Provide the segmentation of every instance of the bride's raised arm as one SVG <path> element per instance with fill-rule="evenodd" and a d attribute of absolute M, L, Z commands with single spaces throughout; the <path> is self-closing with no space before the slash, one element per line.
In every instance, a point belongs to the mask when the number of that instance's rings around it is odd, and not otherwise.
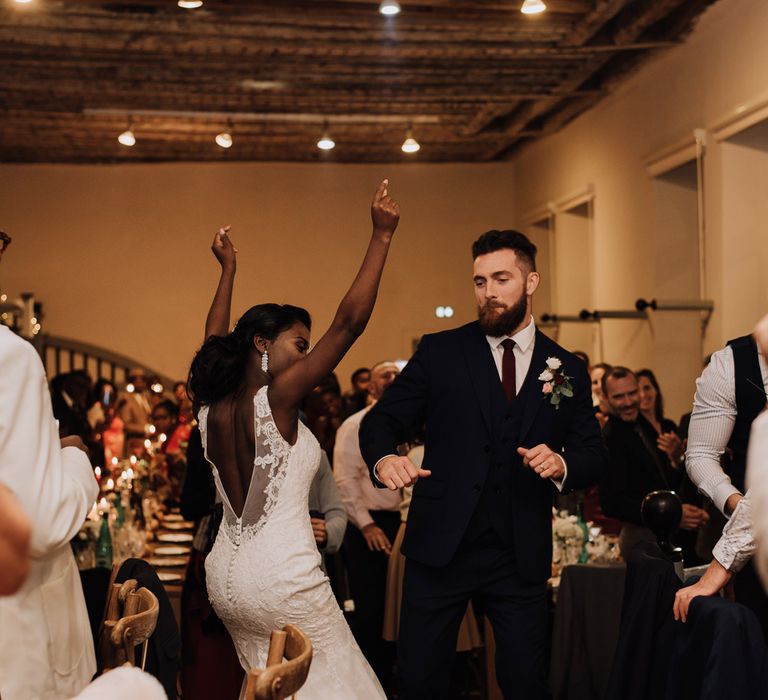
<path fill-rule="evenodd" d="M 274 408 L 290 409 L 296 407 L 301 401 L 328 373 L 332 371 L 366 327 L 374 306 L 382 273 L 392 238 L 398 223 L 400 214 L 398 204 L 388 193 L 388 180 L 383 180 L 375 192 L 371 208 L 373 230 L 364 259 L 357 275 L 341 302 L 330 327 L 307 356 L 276 376 L 270 387 L 270 402 Z"/>
<path fill-rule="evenodd" d="M 230 226 L 218 230 L 211 245 L 212 250 L 221 267 L 221 274 L 213 300 L 206 319 L 204 341 L 213 336 L 226 336 L 229 332 L 232 294 L 236 269 L 236 255 L 237 251 L 229 238 L 228 233 Z"/>

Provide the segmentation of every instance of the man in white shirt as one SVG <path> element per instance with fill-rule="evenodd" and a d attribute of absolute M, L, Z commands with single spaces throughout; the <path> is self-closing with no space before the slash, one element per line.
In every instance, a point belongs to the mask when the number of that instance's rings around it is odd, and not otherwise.
<path fill-rule="evenodd" d="M 350 522 L 344 542 L 344 556 L 348 571 L 351 593 L 355 603 L 355 613 L 352 628 L 359 645 L 385 688 L 391 681 L 393 650 L 382 638 L 388 557 L 400 523 L 399 507 L 401 500 L 401 492 L 378 489 L 371 482 L 368 469 L 359 448 L 359 428 L 364 417 L 398 375 L 400 371 L 394 362 L 379 362 L 372 368 L 368 388 L 370 403 L 366 408 L 350 416 L 337 430 L 334 452 L 334 474 Z"/>
<path fill-rule="evenodd" d="M 0 479 L 12 493 L 31 523 L 31 567 L 26 580 L 15 595 L 0 599 L 0 696 L 5 700 L 60 700 L 75 695 L 87 685 L 96 670 L 93 642 L 79 575 L 69 541 L 78 531 L 98 494 L 98 486 L 80 439 L 74 436 L 60 441 L 42 363 L 33 347 L 4 326 L 0 327 Z"/>
<path fill-rule="evenodd" d="M 747 475 L 749 489 L 743 498 L 736 498 L 731 516 L 713 550 L 713 560 L 702 579 L 692 586 L 684 588 L 677 593 L 674 608 L 676 619 L 686 620 L 690 601 L 700 595 L 714 595 L 727 585 L 751 560 L 759 542 L 761 549 L 757 564 L 763 579 L 763 586 L 768 590 L 768 581 L 766 561 L 768 561 L 768 482 L 765 477 L 768 470 L 768 413 L 764 410 L 752 423 L 749 441 Z M 755 340 L 763 358 L 768 350 L 768 315 L 759 322 L 754 333 Z"/>

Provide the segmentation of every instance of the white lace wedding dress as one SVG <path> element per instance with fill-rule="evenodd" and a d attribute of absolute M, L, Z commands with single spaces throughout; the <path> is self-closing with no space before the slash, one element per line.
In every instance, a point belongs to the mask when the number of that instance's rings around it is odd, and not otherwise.
<path fill-rule="evenodd" d="M 307 680 L 299 694 L 302 700 L 373 700 L 386 697 L 375 675 L 357 645 L 320 567 L 321 558 L 314 539 L 308 512 L 308 493 L 320 460 L 320 446 L 310 430 L 300 422 L 296 444 L 292 446 L 281 436 L 273 419 L 267 396 L 267 387 L 262 387 L 254 398 L 256 450 L 253 473 L 241 517 L 233 511 L 215 465 L 211 463 L 217 490 L 224 505 L 224 517 L 212 550 L 205 562 L 208 592 L 211 603 L 232 636 L 243 668 L 265 668 L 271 631 L 290 623 L 299 626 L 313 643 L 313 658 Z M 207 428 L 208 406 L 199 411 L 199 426 L 207 458 Z"/>

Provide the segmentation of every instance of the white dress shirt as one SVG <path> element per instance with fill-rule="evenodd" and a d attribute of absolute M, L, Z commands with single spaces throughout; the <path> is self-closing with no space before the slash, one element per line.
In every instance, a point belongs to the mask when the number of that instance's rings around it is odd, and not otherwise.
<path fill-rule="evenodd" d="M 371 405 L 347 418 L 337 430 L 335 442 L 333 468 L 338 488 L 350 522 L 360 530 L 374 522 L 370 510 L 398 511 L 402 498 L 399 490 L 380 489 L 375 487 L 370 479 L 368 468 L 362 456 L 359 445 L 359 429 L 363 418 L 372 407 Z"/>
<path fill-rule="evenodd" d="M 739 501 L 731 517 L 724 527 L 722 536 L 713 549 L 713 557 L 726 569 L 736 572 L 740 571 L 754 554 L 759 540 L 762 554 L 758 569 L 765 570 L 766 553 L 764 549 L 768 532 L 768 484 L 766 484 L 766 473 L 768 466 L 768 412 L 764 411 L 753 423 L 750 435 L 747 463 L 747 472 L 748 490 L 744 498 Z"/>
<path fill-rule="evenodd" d="M 713 354 L 710 362 L 697 381 L 686 453 L 686 468 L 691 479 L 701 492 L 709 498 L 720 511 L 724 513 L 725 503 L 730 496 L 739 492 L 723 470 L 720 461 L 730 439 L 736 420 L 737 412 L 735 392 L 735 369 L 732 348 L 728 346 Z M 768 370 L 764 356 L 758 353 L 758 358 L 764 387 L 768 392 Z"/>
<path fill-rule="evenodd" d="M 32 524 L 30 572 L 20 591 L 14 595 L 0 599 L 0 694 L 4 700 L 60 700 L 80 692 L 89 682 L 96 670 L 93 641 L 79 574 L 69 542 L 78 531 L 98 494 L 98 486 L 87 456 L 76 447 L 61 448 L 44 369 L 34 347 L 0 325 L 0 480 L 13 492 Z"/>
<path fill-rule="evenodd" d="M 503 376 L 502 366 L 504 351 L 503 342 L 509 338 L 515 342 L 514 350 L 516 374 L 516 393 L 519 393 L 530 367 L 533 354 L 536 328 L 532 315 L 527 325 L 515 335 L 498 337 L 485 336 L 491 348 L 494 361 L 501 381 Z"/>

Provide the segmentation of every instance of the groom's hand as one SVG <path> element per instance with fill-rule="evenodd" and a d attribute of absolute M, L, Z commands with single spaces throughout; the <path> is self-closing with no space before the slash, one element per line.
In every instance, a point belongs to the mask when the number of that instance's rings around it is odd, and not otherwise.
<path fill-rule="evenodd" d="M 557 480 L 562 479 L 565 474 L 565 466 L 561 457 L 550 449 L 546 444 L 541 444 L 531 448 L 518 447 L 517 451 L 523 458 L 524 465 L 530 468 L 543 479 L 553 479 Z"/>
<path fill-rule="evenodd" d="M 378 480 L 391 490 L 397 490 L 401 488 L 415 484 L 419 478 L 425 478 L 431 476 L 431 471 L 418 468 L 409 458 L 392 455 L 381 460 L 378 464 L 376 470 Z"/>

